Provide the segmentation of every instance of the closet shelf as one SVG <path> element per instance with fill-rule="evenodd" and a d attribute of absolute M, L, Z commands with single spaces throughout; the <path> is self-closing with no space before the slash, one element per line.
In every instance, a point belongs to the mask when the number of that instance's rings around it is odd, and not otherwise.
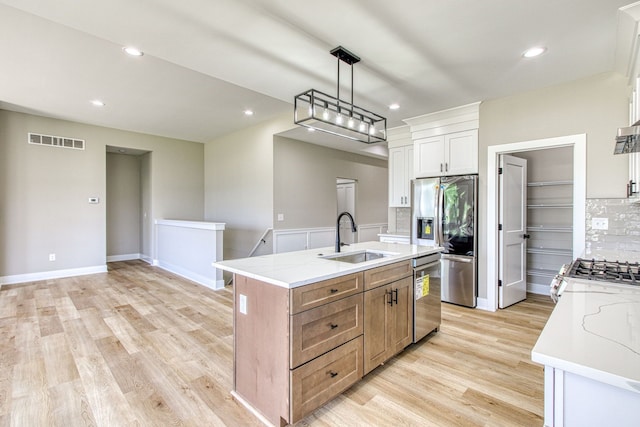
<path fill-rule="evenodd" d="M 527 253 L 534 254 L 555 255 L 572 256 L 572 249 L 567 249 L 557 248 L 529 247 L 527 249 Z"/>
<path fill-rule="evenodd" d="M 569 180 L 563 180 L 559 181 L 548 181 L 534 182 L 530 182 L 526 185 L 529 187 L 537 187 L 552 186 L 569 185 L 573 185 L 573 181 Z"/>
<path fill-rule="evenodd" d="M 554 278 L 557 273 L 558 275 L 558 271 L 549 269 L 535 268 L 531 269 L 527 269 L 527 275 L 534 276 L 543 277 Z"/>
<path fill-rule="evenodd" d="M 558 203 L 547 203 L 545 204 L 529 204 L 528 203 L 527 208 L 531 209 L 534 208 L 572 208 L 573 206 L 572 204 Z"/>
<path fill-rule="evenodd" d="M 527 231 L 536 232 L 553 232 L 568 233 L 572 233 L 573 227 L 569 226 L 549 225 L 527 225 Z"/>

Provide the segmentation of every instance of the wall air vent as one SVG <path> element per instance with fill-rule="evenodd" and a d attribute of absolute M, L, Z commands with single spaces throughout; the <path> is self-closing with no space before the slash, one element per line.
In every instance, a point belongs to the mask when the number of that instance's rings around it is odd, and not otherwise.
<path fill-rule="evenodd" d="M 48 135 L 33 133 L 28 133 L 28 143 L 32 144 L 65 148 L 81 150 L 85 150 L 85 140 L 78 139 L 66 137 Z"/>

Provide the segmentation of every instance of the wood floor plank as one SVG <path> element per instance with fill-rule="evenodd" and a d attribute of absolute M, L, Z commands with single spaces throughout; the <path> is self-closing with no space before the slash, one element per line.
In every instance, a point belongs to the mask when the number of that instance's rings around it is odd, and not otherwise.
<path fill-rule="evenodd" d="M 97 425 L 83 386 L 79 378 L 73 381 L 59 384 L 49 389 L 51 396 L 52 409 L 51 416 L 52 426 L 59 427 L 67 427 L 71 426 L 84 427 L 93 427 Z"/>
<path fill-rule="evenodd" d="M 233 294 L 231 286 L 217 292 L 140 261 L 111 262 L 107 273 L 0 287 L 0 427 L 41 425 L 54 426 L 259 426 L 259 421 L 231 397 L 233 360 Z M 525 301 L 494 314 L 443 303 L 443 319 L 440 331 L 411 346 L 338 397 L 297 423 L 301 426 L 325 427 L 344 426 L 541 426 L 543 409 L 543 368 L 530 360 L 530 352 L 553 307 L 548 297 L 531 296 Z"/>

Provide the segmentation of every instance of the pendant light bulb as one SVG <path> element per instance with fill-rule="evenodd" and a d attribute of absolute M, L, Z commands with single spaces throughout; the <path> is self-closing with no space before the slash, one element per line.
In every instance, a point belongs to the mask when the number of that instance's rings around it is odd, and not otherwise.
<path fill-rule="evenodd" d="M 363 133 L 364 133 L 366 129 L 366 125 L 365 122 L 360 122 L 359 129 L 360 132 Z"/>
<path fill-rule="evenodd" d="M 354 120 L 353 118 L 349 118 L 348 122 L 347 123 L 349 124 L 347 124 L 349 128 L 353 128 L 354 126 Z"/>
<path fill-rule="evenodd" d="M 323 120 L 327 121 L 329 118 L 329 112 L 327 108 L 325 108 L 322 115 Z"/>
<path fill-rule="evenodd" d="M 342 125 L 343 121 L 342 115 L 338 113 L 337 117 L 336 118 L 336 124 L 341 125 Z"/>

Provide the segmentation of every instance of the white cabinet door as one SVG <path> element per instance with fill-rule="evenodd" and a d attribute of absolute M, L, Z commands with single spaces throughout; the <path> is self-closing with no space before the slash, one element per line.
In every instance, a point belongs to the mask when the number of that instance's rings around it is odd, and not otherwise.
<path fill-rule="evenodd" d="M 446 135 L 444 140 L 445 148 L 445 175 L 456 175 L 474 173 L 478 173 L 478 130 L 470 130 Z"/>
<path fill-rule="evenodd" d="M 415 177 L 426 177 L 439 176 L 444 174 L 444 159 L 445 155 L 444 142 L 444 135 L 415 140 L 414 146 L 414 169 Z"/>
<path fill-rule="evenodd" d="M 416 140 L 414 144 L 415 150 L 415 157 L 414 164 L 416 177 L 429 177 L 478 173 L 478 129 L 430 137 Z"/>
<path fill-rule="evenodd" d="M 413 146 L 405 146 L 389 149 L 389 207 L 410 207 L 410 182 L 413 176 Z"/>

